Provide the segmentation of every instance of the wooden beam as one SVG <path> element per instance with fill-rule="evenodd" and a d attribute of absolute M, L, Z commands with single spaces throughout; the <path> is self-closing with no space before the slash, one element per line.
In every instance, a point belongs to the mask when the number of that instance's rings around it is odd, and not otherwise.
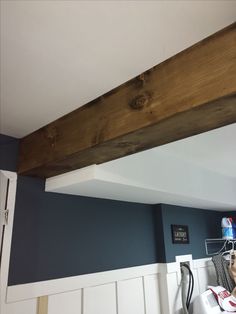
<path fill-rule="evenodd" d="M 93 164 L 98 164 L 187 137 L 232 123 L 236 122 L 236 22 L 228 27 L 198 43 L 102 96 L 31 134 L 22 139 L 20 145 L 19 173 L 44 177 L 49 177 Z"/>

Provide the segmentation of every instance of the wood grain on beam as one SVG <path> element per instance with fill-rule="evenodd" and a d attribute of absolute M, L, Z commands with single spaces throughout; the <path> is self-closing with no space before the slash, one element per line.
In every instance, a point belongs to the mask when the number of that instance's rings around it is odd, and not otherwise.
<path fill-rule="evenodd" d="M 236 122 L 236 22 L 230 26 L 209 37 L 169 59 L 104 95 L 27 136 L 21 140 L 20 147 L 19 173 L 44 177 L 48 177 L 93 164 L 98 164 L 190 136 Z"/>

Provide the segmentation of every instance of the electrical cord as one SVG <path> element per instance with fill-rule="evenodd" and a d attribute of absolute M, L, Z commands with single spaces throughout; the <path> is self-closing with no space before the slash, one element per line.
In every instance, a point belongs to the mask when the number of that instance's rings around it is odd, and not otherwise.
<path fill-rule="evenodd" d="M 194 279 L 193 274 L 188 264 L 184 264 L 184 266 L 188 269 L 189 275 L 189 284 L 187 298 L 187 303 L 186 305 L 189 310 L 189 308 L 192 297 L 194 285 Z"/>
<path fill-rule="evenodd" d="M 189 272 L 189 281 L 187 294 L 186 305 L 187 309 L 189 309 L 190 302 L 190 298 L 189 297 L 191 292 L 192 282 L 192 278 Z M 186 266 L 183 267 L 185 267 L 189 270 Z"/>
<path fill-rule="evenodd" d="M 190 268 L 189 267 L 189 271 L 190 277 L 189 276 L 191 283 L 191 289 L 189 294 L 187 307 L 189 308 L 193 293 L 194 283 L 194 279 L 193 274 Z M 190 283 L 189 286 L 190 288 Z"/>
<path fill-rule="evenodd" d="M 181 268 L 182 272 L 182 296 L 183 306 L 185 313 L 188 313 L 188 308 L 189 310 L 191 300 L 192 298 L 194 286 L 194 277 L 192 272 L 188 264 L 182 264 Z M 187 298 L 185 299 L 183 295 L 184 293 L 184 287 L 186 283 L 185 279 L 184 281 L 184 276 L 188 276 L 187 275 L 183 268 L 187 269 L 189 276 L 188 289 L 187 294 Z"/>
<path fill-rule="evenodd" d="M 189 282 L 187 296 L 187 300 L 186 304 L 187 308 L 189 308 L 192 297 L 194 285 L 194 279 L 193 274 L 188 264 L 183 264 L 183 266 L 187 268 L 189 273 Z"/>
<path fill-rule="evenodd" d="M 182 276 L 181 281 L 181 290 L 182 304 L 183 314 L 188 314 L 187 301 L 186 289 L 188 282 L 187 278 L 188 274 L 187 272 L 188 270 L 186 267 L 182 266 L 181 267 L 181 272 Z"/>
<path fill-rule="evenodd" d="M 190 272 L 192 279 L 192 286 L 190 295 L 189 304 L 190 304 L 193 294 L 194 286 L 194 277 L 192 272 L 190 268 Z"/>

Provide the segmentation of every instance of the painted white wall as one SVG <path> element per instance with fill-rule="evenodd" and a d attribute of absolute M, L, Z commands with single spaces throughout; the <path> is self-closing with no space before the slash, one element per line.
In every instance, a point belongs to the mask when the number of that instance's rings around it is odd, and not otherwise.
<path fill-rule="evenodd" d="M 32 299 L 28 300 L 22 300 L 24 301 L 8 304 L 6 306 L 6 314 L 37 314 L 37 299 Z M 64 314 L 63 311 L 62 313 Z"/>
<path fill-rule="evenodd" d="M 117 314 L 117 302 L 116 287 L 116 283 L 111 283 L 103 285 L 94 287 L 91 287 L 84 289 L 83 299 L 84 297 L 83 306 L 83 313 L 86 314 L 93 314 L 102 313 Z"/>
<path fill-rule="evenodd" d="M 76 291 L 72 291 L 53 295 L 51 295 L 48 301 L 48 312 L 51 314 L 60 314 L 58 313 L 67 314 L 82 314 L 81 310 L 82 304 L 82 294 L 81 290 L 74 290 Z M 33 311 L 32 314 L 34 313 Z"/>
<path fill-rule="evenodd" d="M 236 11 L 236 2 L 224 0 L 206 1 L 117 1 L 35 1 L 1 0 L 1 103 L 0 132 L 12 136 L 21 137 L 67 113 L 97 97 L 204 38 L 235 21 Z"/>

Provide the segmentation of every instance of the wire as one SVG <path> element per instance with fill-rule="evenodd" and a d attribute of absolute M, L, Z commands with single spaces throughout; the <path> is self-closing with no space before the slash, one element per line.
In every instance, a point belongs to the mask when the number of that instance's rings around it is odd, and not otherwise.
<path fill-rule="evenodd" d="M 187 309 L 189 308 L 190 300 L 189 302 L 190 291 L 191 293 L 192 278 L 189 273 L 189 281 L 187 294 L 186 305 Z M 189 272 L 189 268 L 186 267 L 188 270 Z"/>
<path fill-rule="evenodd" d="M 181 282 L 181 293 L 183 310 L 183 314 L 187 314 L 189 313 L 187 307 L 187 302 L 186 289 L 188 282 L 187 275 L 188 277 L 188 268 L 183 265 L 181 265 L 181 271 L 182 275 Z"/>
<path fill-rule="evenodd" d="M 190 271 L 191 283 L 191 291 L 189 297 L 188 304 L 188 308 L 189 308 L 193 293 L 194 285 L 194 277 L 192 272 L 190 268 L 189 271 Z"/>
<path fill-rule="evenodd" d="M 188 270 L 189 274 L 189 280 L 187 296 L 186 303 L 186 308 L 189 309 L 191 300 L 192 298 L 194 286 L 194 277 L 192 272 L 188 264 L 182 264 L 182 267 L 184 267 Z"/>

